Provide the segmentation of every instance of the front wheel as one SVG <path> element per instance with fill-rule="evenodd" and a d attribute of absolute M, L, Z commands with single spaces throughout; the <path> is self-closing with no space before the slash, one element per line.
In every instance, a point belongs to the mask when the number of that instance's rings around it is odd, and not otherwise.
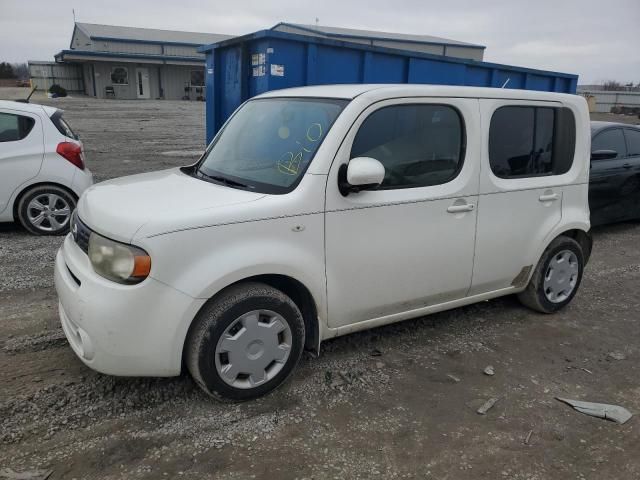
<path fill-rule="evenodd" d="M 197 316 L 187 338 L 186 349 L 186 364 L 194 380 L 204 391 L 218 400 L 229 401 L 241 401 L 255 398 L 270 392 L 284 382 L 294 370 L 303 350 L 305 335 L 304 321 L 300 310 L 292 300 L 282 292 L 265 284 L 257 283 L 245 283 L 232 286 L 210 301 Z"/>
<path fill-rule="evenodd" d="M 560 236 L 552 242 L 543 254 L 526 289 L 518 295 L 519 300 L 526 306 L 542 313 L 552 313 L 558 311 L 569 303 L 575 295 L 581 282 L 584 265 L 584 254 L 579 243 L 570 237 Z"/>

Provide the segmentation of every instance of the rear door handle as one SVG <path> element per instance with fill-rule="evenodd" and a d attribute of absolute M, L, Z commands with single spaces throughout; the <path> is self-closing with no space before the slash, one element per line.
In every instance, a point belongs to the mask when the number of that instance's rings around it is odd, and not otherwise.
<path fill-rule="evenodd" d="M 632 168 L 632 165 L 628 163 L 626 163 L 622 165 L 624 167 L 622 168 L 628 169 Z"/>
<path fill-rule="evenodd" d="M 559 199 L 559 195 L 557 193 L 554 193 L 550 194 L 544 194 L 539 197 L 539 201 L 542 202 L 548 202 L 555 201 Z"/>
<path fill-rule="evenodd" d="M 452 213 L 456 213 L 469 212 L 474 210 L 476 205 L 472 204 L 464 204 L 462 205 L 453 205 L 447 208 L 447 212 Z"/>

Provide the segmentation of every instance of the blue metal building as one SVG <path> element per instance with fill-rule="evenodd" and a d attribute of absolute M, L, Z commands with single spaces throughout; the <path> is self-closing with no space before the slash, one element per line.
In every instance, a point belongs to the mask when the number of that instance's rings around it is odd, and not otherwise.
<path fill-rule="evenodd" d="M 206 122 L 207 142 L 211 141 L 224 122 L 242 102 L 254 96 L 271 90 L 309 85 L 356 83 L 408 83 L 458 85 L 513 88 L 570 93 L 576 93 L 578 75 L 532 69 L 432 54 L 340 40 L 332 37 L 307 35 L 271 30 L 262 31 L 201 47 L 198 51 L 206 54 Z"/>

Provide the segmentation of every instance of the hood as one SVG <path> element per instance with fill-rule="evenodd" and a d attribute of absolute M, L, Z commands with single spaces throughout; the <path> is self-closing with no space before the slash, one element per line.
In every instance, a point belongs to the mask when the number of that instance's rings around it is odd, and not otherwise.
<path fill-rule="evenodd" d="M 190 219 L 196 222 L 209 215 L 214 216 L 217 209 L 254 201 L 264 197 L 264 194 L 246 191 L 212 183 L 192 177 L 184 173 L 178 168 L 124 177 L 103 182 L 90 187 L 82 196 L 78 205 L 78 215 L 89 227 L 97 232 L 113 239 L 129 243 L 143 226 L 147 226 L 144 231 L 150 234 L 190 227 Z"/>

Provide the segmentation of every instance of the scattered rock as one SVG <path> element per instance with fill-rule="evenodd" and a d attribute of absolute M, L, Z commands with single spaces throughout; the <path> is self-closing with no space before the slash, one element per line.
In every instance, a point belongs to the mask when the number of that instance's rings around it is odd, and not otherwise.
<path fill-rule="evenodd" d="M 626 359 L 626 355 L 624 353 L 617 351 L 613 351 L 615 352 L 609 352 L 607 356 L 607 359 L 610 359 L 619 361 L 624 360 Z"/>
<path fill-rule="evenodd" d="M 67 341 L 62 328 L 57 329 L 34 335 L 26 335 L 18 336 L 8 339 L 4 345 L 4 351 L 8 354 L 12 355 L 29 352 L 34 352 L 44 350 L 50 348 L 61 347 L 66 345 Z"/>
<path fill-rule="evenodd" d="M 481 415 L 485 415 L 498 401 L 501 397 L 495 397 L 486 401 L 477 411 L 477 413 Z"/>
<path fill-rule="evenodd" d="M 11 480 L 45 480 L 49 478 L 53 472 L 53 470 L 35 470 L 29 471 L 17 472 L 10 468 L 3 468 L 0 472 L 0 478 Z"/>
<path fill-rule="evenodd" d="M 370 355 L 375 357 L 380 356 L 382 355 L 382 351 L 378 350 L 380 349 L 374 348 L 370 353 Z"/>
<path fill-rule="evenodd" d="M 486 367 L 483 372 L 485 375 L 492 376 L 495 374 L 494 367 L 491 365 L 490 365 Z"/>

